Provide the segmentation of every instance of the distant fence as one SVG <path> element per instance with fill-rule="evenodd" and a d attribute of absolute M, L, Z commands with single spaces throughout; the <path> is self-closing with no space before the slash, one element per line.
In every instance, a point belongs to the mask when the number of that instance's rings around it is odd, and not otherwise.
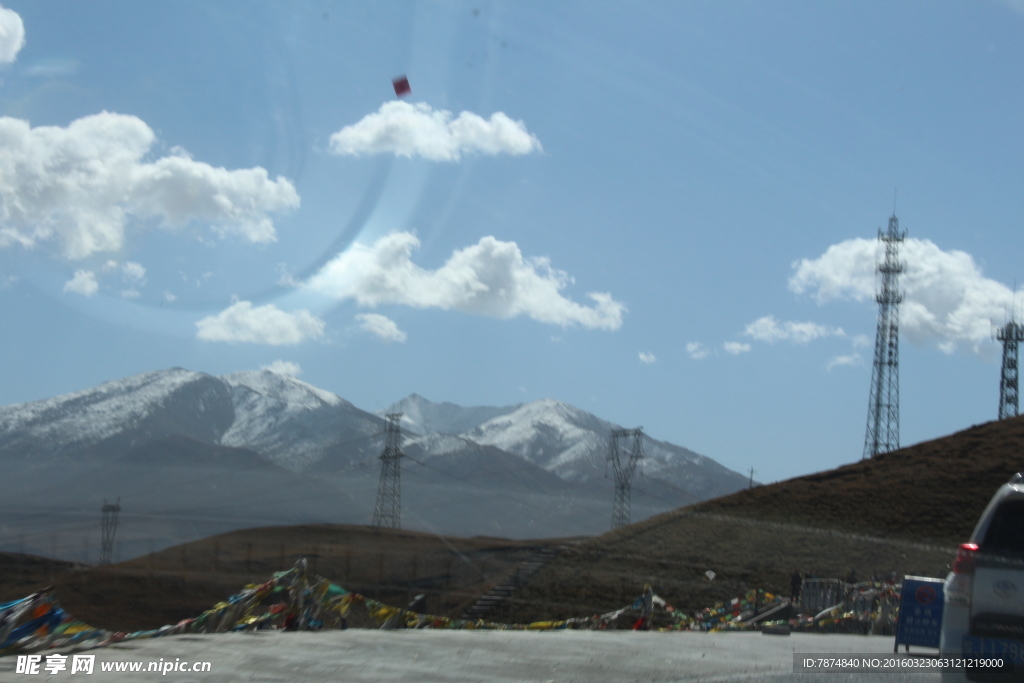
<path fill-rule="evenodd" d="M 880 602 L 886 600 L 890 592 L 881 590 L 878 584 L 850 584 L 838 579 L 805 579 L 802 583 L 799 605 L 805 612 L 814 614 L 839 604 L 843 604 L 843 611 L 850 611 L 860 613 L 875 611 Z M 893 586 L 898 592 L 900 584 Z"/>
<path fill-rule="evenodd" d="M 803 579 L 799 604 L 807 611 L 816 613 L 833 606 L 843 601 L 846 595 L 846 583 L 838 579 Z"/>

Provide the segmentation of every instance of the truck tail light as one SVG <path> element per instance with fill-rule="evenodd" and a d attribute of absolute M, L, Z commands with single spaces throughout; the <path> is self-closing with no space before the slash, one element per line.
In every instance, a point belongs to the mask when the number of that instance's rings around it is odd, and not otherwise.
<path fill-rule="evenodd" d="M 972 543 L 963 543 L 960 547 L 952 568 L 953 574 L 962 575 L 973 576 L 975 568 L 975 557 L 979 549 L 979 545 Z"/>
<path fill-rule="evenodd" d="M 970 608 L 973 578 L 975 570 L 975 557 L 979 549 L 978 544 L 966 543 L 960 546 L 952 568 L 953 572 L 947 579 L 945 586 L 945 604 L 950 605 L 960 605 Z"/>

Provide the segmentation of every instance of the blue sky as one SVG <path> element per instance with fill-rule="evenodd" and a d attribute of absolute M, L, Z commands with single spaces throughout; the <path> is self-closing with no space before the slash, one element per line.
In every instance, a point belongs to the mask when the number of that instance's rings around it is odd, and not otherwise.
<path fill-rule="evenodd" d="M 894 209 L 907 232 L 901 367 L 901 442 L 909 445 L 996 418 L 1000 349 L 989 337 L 1011 308 L 1024 248 L 1024 5 L 1018 2 L 404 2 L 34 3 L 5 0 L 0 26 L 0 300 L 3 404 L 34 400 L 173 365 L 218 374 L 273 365 L 373 411 L 414 392 L 463 405 L 502 405 L 551 397 L 685 446 L 768 482 L 855 461 L 862 452 L 877 309 L 873 299 L 876 235 Z M 390 79 L 406 73 L 413 93 L 396 99 Z"/>

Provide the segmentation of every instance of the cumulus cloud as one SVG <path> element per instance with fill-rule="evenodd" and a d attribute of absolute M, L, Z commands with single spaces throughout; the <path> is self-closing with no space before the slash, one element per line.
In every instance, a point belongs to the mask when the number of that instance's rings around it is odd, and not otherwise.
<path fill-rule="evenodd" d="M 384 104 L 375 112 L 333 134 L 330 139 L 330 148 L 335 154 L 351 156 L 374 154 L 390 154 L 407 157 L 420 156 L 433 161 L 458 161 L 464 153 L 524 155 L 542 149 L 539 140 L 527 130 L 523 121 L 514 121 L 502 112 L 493 113 L 489 120 L 464 110 L 454 120 L 450 111 L 432 109 L 429 105 L 421 103 L 415 105 L 402 101 L 392 101 Z"/>
<path fill-rule="evenodd" d="M 993 321 L 1000 323 L 1013 305 L 1013 292 L 1006 285 L 985 277 L 971 255 L 959 250 L 944 251 L 929 240 L 907 239 L 900 248 L 900 258 L 906 266 L 899 282 L 905 298 L 900 311 L 900 330 L 914 343 L 934 342 L 944 351 L 950 352 L 963 345 L 978 353 L 990 339 Z M 876 266 L 882 254 L 878 240 L 852 239 L 831 246 L 817 259 L 801 259 L 793 264 L 794 272 L 789 282 L 790 289 L 799 294 L 810 294 L 820 303 L 838 299 L 874 302 L 876 291 Z"/>
<path fill-rule="evenodd" d="M 745 327 L 744 334 L 760 341 L 771 343 L 782 340 L 788 340 L 796 343 L 805 344 L 817 338 L 829 336 L 845 336 L 845 332 L 841 329 L 810 322 L 777 321 L 774 317 L 769 315 L 756 320 Z"/>
<path fill-rule="evenodd" d="M 867 335 L 860 334 L 854 336 L 851 341 L 854 348 L 866 348 L 872 346 L 873 340 Z"/>
<path fill-rule="evenodd" d="M 384 341 L 404 343 L 407 338 L 406 333 L 398 328 L 396 323 L 384 315 L 369 313 L 371 314 L 360 314 L 356 316 L 356 320 L 360 323 L 360 329 L 371 334 Z"/>
<path fill-rule="evenodd" d="M 863 364 L 863 358 L 857 353 L 849 355 L 839 355 L 832 358 L 826 365 L 826 370 L 831 371 L 834 367 L 841 366 L 854 366 Z"/>
<path fill-rule="evenodd" d="M 640 361 L 646 364 L 653 364 L 657 360 L 654 354 L 647 352 L 640 352 L 639 357 Z"/>
<path fill-rule="evenodd" d="M 354 299 L 359 305 L 372 307 L 384 304 L 399 304 L 422 308 L 437 308 L 506 319 L 524 315 L 540 322 L 564 326 L 577 325 L 590 329 L 616 330 L 621 326 L 626 307 L 606 293 L 591 293 L 587 295 L 595 304 L 585 306 L 564 297 L 560 291 L 573 281 L 565 272 L 553 269 L 546 258 L 525 259 L 516 243 L 500 241 L 488 235 L 476 244 L 454 252 L 443 266 L 435 270 L 424 269 L 412 262 L 411 254 L 421 243 L 412 233 L 402 232 L 386 235 L 370 246 L 356 244 L 332 260 L 308 282 L 308 287 L 341 299 Z"/>
<path fill-rule="evenodd" d="M 691 342 L 686 345 L 686 351 L 690 358 L 694 360 L 700 360 L 706 358 L 710 353 L 709 349 L 699 342 Z"/>
<path fill-rule="evenodd" d="M 283 311 L 272 304 L 255 307 L 248 301 L 238 301 L 217 315 L 204 318 L 196 323 L 198 339 L 206 341 L 276 345 L 294 345 L 306 340 L 323 336 L 325 322 L 303 309 L 291 313 Z"/>
<path fill-rule="evenodd" d="M 135 284 L 145 284 L 145 278 L 146 270 L 140 263 L 128 261 L 122 265 L 122 271 L 124 279 L 129 282 Z"/>
<path fill-rule="evenodd" d="M 270 180 L 264 168 L 228 170 L 193 160 L 180 150 L 154 161 L 143 161 L 156 140 L 154 132 L 139 118 L 106 112 L 73 121 L 68 127 L 44 126 L 32 128 L 27 121 L 0 116 L 0 247 L 17 244 L 29 248 L 43 241 L 58 240 L 66 257 L 77 260 L 98 252 L 116 251 L 122 247 L 128 220 L 144 223 L 154 221 L 168 228 L 178 228 L 196 220 L 209 224 L 218 235 L 234 234 L 256 243 L 271 242 L 277 237 L 269 213 L 296 208 L 300 201 L 292 182 L 282 177 Z"/>
<path fill-rule="evenodd" d="M 14 11 L 0 5 L 0 64 L 12 64 L 25 43 L 25 31 L 23 22 L 19 14 Z"/>
<path fill-rule="evenodd" d="M 727 354 L 737 355 L 751 351 L 751 345 L 747 343 L 737 342 L 724 342 L 723 348 Z"/>
<path fill-rule="evenodd" d="M 94 295 L 98 290 L 98 283 L 95 275 L 92 271 L 82 270 L 77 270 L 71 279 L 64 284 L 63 291 L 80 294 L 88 297 Z"/>
<path fill-rule="evenodd" d="M 278 359 L 266 365 L 261 366 L 261 370 L 269 371 L 276 374 L 293 377 L 298 377 L 302 372 L 301 367 L 296 363 Z"/>

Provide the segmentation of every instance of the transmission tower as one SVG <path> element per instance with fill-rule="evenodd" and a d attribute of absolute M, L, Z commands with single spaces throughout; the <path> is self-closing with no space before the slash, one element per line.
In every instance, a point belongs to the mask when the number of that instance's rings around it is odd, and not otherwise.
<path fill-rule="evenodd" d="M 635 429 L 620 429 L 611 431 L 609 460 L 612 464 L 614 473 L 615 487 L 611 525 L 612 529 L 630 524 L 631 479 L 639 462 L 643 457 L 642 443 L 643 435 L 642 426 Z M 620 456 L 619 441 L 632 438 L 632 446 L 626 463 L 621 463 Z"/>
<path fill-rule="evenodd" d="M 881 275 L 881 289 L 876 298 L 879 309 L 865 442 L 862 458 L 872 458 L 879 454 L 899 449 L 899 305 L 903 299 L 898 287 L 899 274 L 903 271 L 903 266 L 898 257 L 899 245 L 906 238 L 906 231 L 900 232 L 898 220 L 895 213 L 889 218 L 887 233 L 879 230 L 878 238 L 885 246 L 885 261 L 876 268 Z"/>
<path fill-rule="evenodd" d="M 402 413 L 391 413 L 386 415 L 388 421 L 385 448 L 380 457 L 382 464 L 378 491 L 373 518 L 372 526 L 397 529 L 401 529 L 401 505 L 400 460 L 403 456 L 400 446 L 401 438 L 399 423 Z"/>
<path fill-rule="evenodd" d="M 1012 320 L 996 331 L 996 338 L 1003 343 L 1002 366 L 1000 384 L 999 415 L 1000 420 L 1018 415 L 1018 344 L 1024 340 L 1024 324 L 1018 323 Z"/>
<path fill-rule="evenodd" d="M 114 542 L 118 520 L 118 514 L 121 510 L 118 497 L 116 504 L 108 504 L 105 498 L 101 511 L 103 515 L 102 520 L 101 545 L 101 553 L 100 564 L 103 565 L 111 564 Z"/>

